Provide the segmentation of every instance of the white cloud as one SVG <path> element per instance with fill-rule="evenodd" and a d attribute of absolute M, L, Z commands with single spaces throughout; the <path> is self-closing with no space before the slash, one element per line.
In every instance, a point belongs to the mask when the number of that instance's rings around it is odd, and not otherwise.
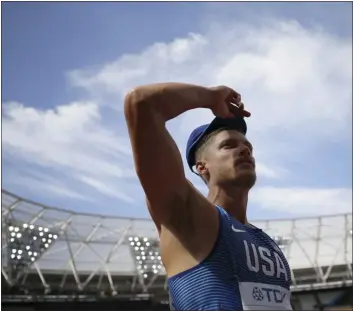
<path fill-rule="evenodd" d="M 89 102 L 76 102 L 66 105 L 59 106 L 54 110 L 47 110 L 43 111 L 17 103 L 5 103 L 3 112 L 5 117 L 2 124 L 3 138 L 3 144 L 9 149 L 15 149 L 24 157 L 30 157 L 32 161 L 38 164 L 58 165 L 72 169 L 95 174 L 112 175 L 118 177 L 131 174 L 130 170 L 118 165 L 117 161 L 110 163 L 104 160 L 104 156 L 120 155 L 131 155 L 127 138 L 121 137 L 100 123 L 101 116 L 97 104 Z"/>
<path fill-rule="evenodd" d="M 88 201 L 92 202 L 95 200 L 93 198 L 85 195 L 76 191 L 70 189 L 61 181 L 51 177 L 49 174 L 42 174 L 37 171 L 31 171 L 27 170 L 26 174 L 19 174 L 15 171 L 10 174 L 6 175 L 7 183 L 12 185 L 24 187 L 32 192 L 37 193 L 39 188 L 42 193 L 50 193 L 50 197 L 66 197 L 74 199 L 78 199 L 84 201 Z M 49 205 L 54 205 L 54 203 L 49 202 Z M 70 208 L 68 207 L 62 207 L 65 208 Z"/>
<path fill-rule="evenodd" d="M 317 29 L 305 29 L 296 22 L 277 21 L 259 26 L 220 24 L 214 25 L 205 34 L 191 34 L 183 38 L 178 38 L 169 43 L 155 43 L 139 53 L 121 56 L 115 61 L 92 70 L 78 69 L 67 74 L 73 86 L 82 88 L 90 94 L 93 100 L 89 102 L 76 102 L 58 107 L 54 110 L 40 110 L 15 103 L 4 103 L 3 132 L 3 142 L 5 149 L 30 162 L 49 167 L 61 167 L 67 170 L 81 182 L 87 184 L 106 195 L 118 197 L 126 201 L 131 200 L 134 195 L 123 182 L 128 178 L 134 180 L 130 147 L 122 114 L 123 96 L 131 88 L 141 84 L 165 81 L 177 81 L 208 85 L 226 84 L 238 90 L 243 96 L 243 100 L 253 115 L 249 120 L 249 137 L 255 146 L 259 178 L 282 180 L 294 173 L 301 173 L 305 177 L 305 172 L 291 172 L 287 160 L 305 156 L 306 151 L 316 144 L 328 144 L 335 139 L 345 143 L 351 140 L 352 64 L 352 45 L 350 39 L 340 38 Z M 196 125 L 206 123 L 212 119 L 212 114 L 205 110 L 195 110 L 182 115 L 168 126 L 183 154 L 188 134 Z M 279 209 L 280 200 L 273 188 L 261 188 L 254 193 L 255 201 L 265 208 Z M 300 193 L 300 198 L 306 198 L 307 193 L 325 197 L 328 190 L 314 190 L 285 192 L 280 188 L 279 193 L 287 195 Z M 109 118 L 116 117 L 117 123 L 113 126 L 107 124 L 108 119 L 102 109 L 107 106 L 115 108 Z M 283 204 L 287 212 L 292 212 L 292 206 L 288 202 Z M 342 210 L 347 207 L 346 203 L 341 203 Z M 190 178 L 196 182 L 196 177 Z"/>
<path fill-rule="evenodd" d="M 274 169 L 262 163 L 257 163 L 256 167 L 256 171 L 259 176 L 267 177 L 268 178 L 279 179 L 282 177 L 287 173 L 285 169 L 281 168 L 280 169 L 278 168 Z"/>
<path fill-rule="evenodd" d="M 98 105 L 92 102 L 77 102 L 56 107 L 55 110 L 40 110 L 17 103 L 11 102 L 4 105 L 4 118 L 2 124 L 3 142 L 6 151 L 10 152 L 12 156 L 43 167 L 64 169 L 69 175 L 80 174 L 86 174 L 89 180 L 97 179 L 96 186 L 102 193 L 106 194 L 102 187 L 97 187 L 103 182 L 109 179 L 130 178 L 134 176 L 128 139 L 120 134 L 109 129 L 102 120 Z M 128 198 L 123 193 L 120 198 Z"/>
<path fill-rule="evenodd" d="M 130 197 L 119 191 L 114 187 L 111 187 L 111 186 L 91 177 L 83 176 L 77 176 L 76 178 L 104 194 L 113 197 L 120 199 L 128 203 L 132 203 L 134 200 Z"/>
<path fill-rule="evenodd" d="M 204 48 L 208 43 L 206 38 L 199 34 L 191 34 L 185 38 L 178 38 L 170 43 L 156 43 L 146 49 L 139 54 L 124 55 L 111 63 L 107 64 L 95 71 L 89 70 L 75 70 L 69 73 L 69 78 L 73 85 L 84 88 L 90 92 L 105 94 L 109 92 L 120 99 L 133 87 L 142 83 L 150 83 L 154 81 L 163 81 L 177 79 L 178 72 L 183 75 L 184 81 L 190 72 L 188 68 L 188 64 L 192 64 L 195 60 L 195 56 L 203 52 Z M 119 104 L 114 101 L 114 105 Z"/>
<path fill-rule="evenodd" d="M 74 84 L 96 92 L 106 93 L 107 91 L 120 96 L 133 86 L 154 81 L 187 81 L 206 85 L 225 84 L 232 86 L 244 95 L 244 99 L 253 113 L 253 129 L 271 128 L 292 129 L 302 125 L 315 131 L 322 130 L 318 125 L 325 120 L 341 121 L 334 124 L 335 129 L 339 129 L 346 124 L 350 114 L 351 84 L 352 73 L 350 69 L 352 62 L 351 55 L 352 47 L 350 41 L 337 38 L 316 30 L 308 30 L 293 22 L 277 22 L 262 28 L 255 28 L 235 25 L 231 28 L 219 28 L 205 35 L 190 34 L 187 38 L 175 40 L 169 44 L 156 43 L 139 54 L 123 56 L 113 63 L 107 64 L 95 72 L 75 71 L 71 74 L 71 79 Z M 342 113 L 335 113 L 339 108 Z"/>
<path fill-rule="evenodd" d="M 310 215 L 318 216 L 316 215 L 335 214 L 344 213 L 352 211 L 352 189 L 344 188 L 330 188 L 326 189 L 320 188 L 310 188 L 294 187 L 290 188 L 272 187 L 261 187 L 254 190 L 250 197 L 250 201 L 265 209 L 283 211 L 293 214 Z"/>
<path fill-rule="evenodd" d="M 350 40 L 338 38 L 315 29 L 305 29 L 295 22 L 274 22 L 266 24 L 263 28 L 246 25 L 231 25 L 214 27 L 210 32 L 203 35 L 191 34 L 183 39 L 176 39 L 169 44 L 156 43 L 139 54 L 124 56 L 94 72 L 76 71 L 71 75 L 74 84 L 96 92 L 122 98 L 124 92 L 130 88 L 139 84 L 161 81 L 183 81 L 206 85 L 227 84 L 240 91 L 246 104 L 254 115 L 249 119 L 250 133 L 254 137 L 257 149 L 261 154 L 263 146 L 274 142 L 278 143 L 286 137 L 294 143 L 297 136 L 302 140 L 324 140 L 350 136 L 352 90 L 351 89 L 352 73 L 350 69 L 352 64 L 352 46 Z M 185 144 L 186 136 L 193 128 L 196 120 L 201 123 L 211 120 L 211 113 L 199 111 L 192 111 L 179 118 L 183 128 L 181 133 L 172 130 L 174 136 L 182 135 L 180 142 Z M 175 57 L 183 45 L 183 57 Z M 280 136 L 280 139 L 272 139 L 272 135 Z M 121 101 L 114 104 L 121 107 Z M 186 53 L 187 48 L 191 53 Z"/>

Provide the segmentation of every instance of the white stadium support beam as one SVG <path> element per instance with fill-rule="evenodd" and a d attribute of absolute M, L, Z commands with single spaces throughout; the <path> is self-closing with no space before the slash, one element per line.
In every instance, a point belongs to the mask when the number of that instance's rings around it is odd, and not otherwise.
<path fill-rule="evenodd" d="M 2 189 L 2 220 L 3 263 L 2 270 L 3 280 L 10 286 L 20 286 L 29 291 L 34 290 L 57 292 L 95 292 L 107 295 L 123 295 L 127 293 L 163 295 L 166 291 L 168 284 L 159 253 L 159 238 L 153 222 L 149 219 L 132 219 L 76 212 L 47 206 L 27 200 Z M 254 225 L 261 228 L 272 237 L 279 247 L 284 251 L 292 269 L 292 291 L 297 292 L 341 286 L 352 286 L 352 213 L 338 215 L 292 219 L 253 221 Z M 39 232 L 37 228 L 47 228 L 45 234 L 57 235 L 57 239 L 52 239 L 48 247 L 41 245 L 36 258 L 32 261 L 34 251 L 28 250 L 23 236 L 14 242 L 15 238 L 11 236 L 10 226 L 12 222 L 19 228 L 25 225 L 33 227 L 33 232 Z M 27 255 L 28 261 L 21 261 L 23 270 L 17 277 L 12 277 L 11 266 L 12 268 L 18 255 Z M 18 246 L 14 254 L 11 245 L 16 242 Z M 47 239 L 42 232 L 40 238 Z"/>

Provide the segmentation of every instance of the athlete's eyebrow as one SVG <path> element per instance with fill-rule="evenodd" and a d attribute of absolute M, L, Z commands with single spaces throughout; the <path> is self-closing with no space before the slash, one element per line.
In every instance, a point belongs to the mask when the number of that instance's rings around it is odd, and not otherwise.
<path fill-rule="evenodd" d="M 220 147 L 224 145 L 224 144 L 231 143 L 235 143 L 237 145 L 239 143 L 239 139 L 234 138 L 230 137 L 227 138 L 223 139 L 217 144 L 220 146 Z"/>
<path fill-rule="evenodd" d="M 230 137 L 228 137 L 221 141 L 220 140 L 219 146 L 223 146 L 224 144 L 231 143 L 235 143 L 237 146 L 240 143 L 242 143 L 248 147 L 252 152 L 253 148 L 253 145 L 246 139 Z"/>

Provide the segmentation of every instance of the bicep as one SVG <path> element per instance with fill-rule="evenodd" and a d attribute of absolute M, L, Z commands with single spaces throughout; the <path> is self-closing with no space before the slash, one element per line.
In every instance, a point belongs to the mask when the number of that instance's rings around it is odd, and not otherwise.
<path fill-rule="evenodd" d="M 147 198 L 151 215 L 156 223 L 163 223 L 169 221 L 172 214 L 173 205 L 172 202 L 186 200 L 188 187 L 184 172 L 183 165 L 180 153 L 174 141 L 166 129 L 164 119 L 151 109 L 147 107 L 142 111 L 135 111 L 134 115 L 127 117 L 127 121 L 132 148 L 136 172 Z"/>

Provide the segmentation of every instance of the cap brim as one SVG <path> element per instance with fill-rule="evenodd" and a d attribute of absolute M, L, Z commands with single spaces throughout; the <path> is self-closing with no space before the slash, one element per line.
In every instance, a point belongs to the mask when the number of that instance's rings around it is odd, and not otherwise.
<path fill-rule="evenodd" d="M 236 130 L 240 132 L 245 135 L 247 130 L 247 127 L 244 118 L 240 117 L 230 118 L 226 119 L 222 119 L 218 117 L 215 117 L 211 123 L 209 125 L 201 136 L 204 136 L 220 128 L 225 127 L 227 128 Z"/>

